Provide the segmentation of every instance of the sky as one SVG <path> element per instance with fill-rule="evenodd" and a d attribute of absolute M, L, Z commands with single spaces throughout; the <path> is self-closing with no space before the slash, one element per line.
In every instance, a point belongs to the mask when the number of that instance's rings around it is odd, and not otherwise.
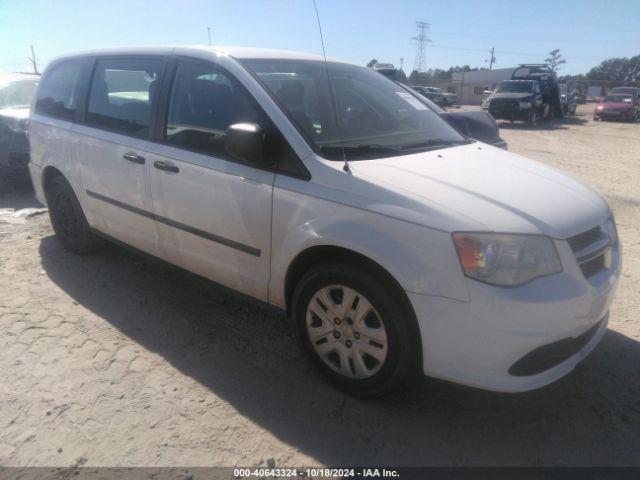
<path fill-rule="evenodd" d="M 410 39 L 417 33 L 415 21 L 430 22 L 430 43 L 426 50 L 426 67 L 446 69 L 453 65 L 487 66 L 491 48 L 495 46 L 496 68 L 510 67 L 520 63 L 541 63 L 550 51 L 558 47 L 568 62 L 560 68 L 560 74 L 585 73 L 605 59 L 613 57 L 628 57 L 640 54 L 640 0 L 456 0 L 316 0 L 322 26 L 327 56 L 363 65 L 373 58 L 399 66 L 403 57 L 403 68 L 408 74 L 414 67 L 416 44 Z M 56 56 L 75 51 L 118 46 L 195 44 L 208 45 L 207 27 L 211 28 L 212 44 L 286 49 L 312 53 L 322 53 L 313 0 L 0 0 L 0 71 L 30 71 L 30 44 L 34 45 L 39 68 Z"/>

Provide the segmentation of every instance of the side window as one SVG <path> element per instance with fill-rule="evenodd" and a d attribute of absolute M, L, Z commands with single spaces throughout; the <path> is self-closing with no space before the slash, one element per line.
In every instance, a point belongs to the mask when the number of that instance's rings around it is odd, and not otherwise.
<path fill-rule="evenodd" d="M 270 135 L 270 126 L 264 115 L 254 106 L 245 90 L 230 76 L 213 65 L 187 61 L 179 62 L 173 87 L 165 135 L 166 142 L 222 158 L 230 158 L 225 148 L 224 139 L 227 127 L 235 123 L 245 122 L 256 123 L 263 127 L 267 133 L 267 143 Z"/>
<path fill-rule="evenodd" d="M 127 59 L 105 59 L 97 60 L 91 83 L 86 121 L 88 124 L 131 135 L 145 137 L 149 135 L 152 108 L 155 103 L 160 84 L 159 77 L 163 61 L 158 58 L 129 58 Z"/>
<path fill-rule="evenodd" d="M 35 108 L 36 112 L 60 118 L 69 120 L 73 118 L 75 114 L 77 106 L 76 89 L 85 62 L 83 59 L 65 61 L 55 66 L 44 78 L 37 93 Z"/>

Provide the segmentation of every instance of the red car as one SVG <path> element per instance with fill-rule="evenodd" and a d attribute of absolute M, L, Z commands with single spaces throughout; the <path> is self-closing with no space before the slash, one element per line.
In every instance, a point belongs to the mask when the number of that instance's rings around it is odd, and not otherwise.
<path fill-rule="evenodd" d="M 614 119 L 632 121 L 637 121 L 640 117 L 638 108 L 634 103 L 632 95 L 628 94 L 608 94 L 596 107 L 594 113 L 594 120 Z"/>

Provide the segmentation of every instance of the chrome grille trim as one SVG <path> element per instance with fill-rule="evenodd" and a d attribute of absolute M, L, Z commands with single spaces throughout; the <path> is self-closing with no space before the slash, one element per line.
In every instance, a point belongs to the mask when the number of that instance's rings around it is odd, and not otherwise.
<path fill-rule="evenodd" d="M 612 245 L 609 237 L 602 227 L 598 226 L 572 237 L 567 240 L 574 254 L 584 276 L 588 279 L 606 268 L 608 264 L 607 256 Z"/>

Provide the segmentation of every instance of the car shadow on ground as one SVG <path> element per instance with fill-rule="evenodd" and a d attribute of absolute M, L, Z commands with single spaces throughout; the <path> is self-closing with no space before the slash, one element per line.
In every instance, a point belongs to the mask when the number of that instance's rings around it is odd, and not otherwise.
<path fill-rule="evenodd" d="M 17 179 L 7 178 L 0 178 L 0 209 L 9 208 L 16 210 L 27 208 L 42 208 L 43 206 L 35 197 L 33 188 L 29 179 L 21 178 Z"/>
<path fill-rule="evenodd" d="M 509 122 L 511 121 L 498 120 L 499 129 L 544 131 L 553 130 L 560 130 L 569 128 L 569 126 L 578 125 L 583 125 L 588 122 L 590 117 L 583 115 L 574 115 L 572 116 L 566 116 L 562 118 L 543 121 L 543 120 L 538 121 L 534 126 L 530 125 L 525 122 L 519 121 Z"/>
<path fill-rule="evenodd" d="M 149 351 L 160 355 L 183 374 L 191 377 L 233 406 L 238 412 L 288 444 L 323 463 L 337 465 L 640 465 L 640 343 L 609 329 L 600 346 L 573 373 L 551 386 L 530 393 L 513 395 L 491 393 L 424 378 L 405 389 L 383 398 L 368 401 L 343 394 L 318 378 L 293 341 L 281 316 L 239 300 L 210 282 L 156 260 L 148 259 L 111 244 L 98 254 L 81 257 L 65 253 L 53 235 L 42 239 L 39 250 L 45 274 L 72 298 Z"/>

